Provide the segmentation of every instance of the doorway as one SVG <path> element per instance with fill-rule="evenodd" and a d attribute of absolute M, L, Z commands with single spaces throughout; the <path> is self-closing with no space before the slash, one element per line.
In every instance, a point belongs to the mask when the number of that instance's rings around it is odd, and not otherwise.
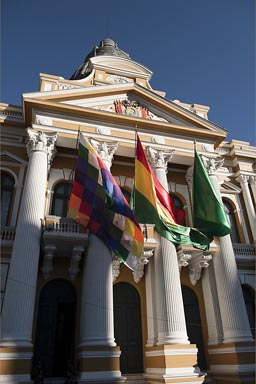
<path fill-rule="evenodd" d="M 198 349 L 197 357 L 198 363 L 198 367 L 199 365 L 201 371 L 206 371 L 207 367 L 204 348 L 203 338 L 201 325 L 201 321 L 198 302 L 196 295 L 191 288 L 182 285 L 182 291 L 184 307 L 186 323 L 188 337 L 191 343 L 196 345 Z"/>
<path fill-rule="evenodd" d="M 140 298 L 138 292 L 132 285 L 123 282 L 115 284 L 113 288 L 114 302 L 114 328 L 115 340 L 118 346 L 119 345 L 121 350 L 120 367 L 122 374 L 141 373 L 143 372 L 143 362 L 142 339 L 141 316 L 141 311 Z"/>
<path fill-rule="evenodd" d="M 75 324 L 76 302 L 76 295 L 74 287 L 68 281 L 61 279 L 57 279 L 51 281 L 44 286 L 40 294 L 36 333 L 34 348 L 33 365 L 40 363 L 44 377 L 66 377 L 67 373 L 68 362 L 74 363 L 75 337 Z"/>

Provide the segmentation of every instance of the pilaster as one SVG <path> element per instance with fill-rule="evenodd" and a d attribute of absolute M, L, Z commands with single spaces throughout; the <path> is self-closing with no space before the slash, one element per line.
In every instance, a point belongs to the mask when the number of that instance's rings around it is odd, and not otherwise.
<path fill-rule="evenodd" d="M 256 245 L 256 219 L 255 210 L 253 204 L 252 197 L 250 191 L 248 182 L 250 181 L 250 175 L 241 174 L 240 175 L 237 179 L 241 186 L 245 204 L 248 217 L 252 235 L 253 237 L 253 241 Z"/>

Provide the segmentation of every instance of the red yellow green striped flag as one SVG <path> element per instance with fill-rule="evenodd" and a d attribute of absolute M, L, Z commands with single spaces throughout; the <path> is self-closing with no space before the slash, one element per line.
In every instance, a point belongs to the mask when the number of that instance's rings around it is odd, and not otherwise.
<path fill-rule="evenodd" d="M 170 195 L 163 187 L 156 177 L 147 160 L 141 143 L 139 137 L 137 137 L 137 144 L 135 170 L 135 179 L 133 197 L 133 202 L 134 212 L 139 222 L 142 223 L 155 224 L 155 230 L 163 237 L 176 244 L 187 244 L 203 250 L 209 249 L 210 239 L 195 228 L 187 227 L 177 224 L 175 217 L 172 210 L 172 203 Z"/>

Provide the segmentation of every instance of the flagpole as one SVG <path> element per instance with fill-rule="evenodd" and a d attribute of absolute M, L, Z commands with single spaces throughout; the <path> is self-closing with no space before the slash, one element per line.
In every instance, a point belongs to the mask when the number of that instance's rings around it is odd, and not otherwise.
<path fill-rule="evenodd" d="M 70 179 L 73 179 L 74 177 L 74 172 L 75 170 L 78 157 L 78 151 L 80 136 L 81 131 L 80 129 L 80 125 L 77 132 L 77 134 L 75 150 L 74 160 L 73 167 L 70 173 Z"/>
<path fill-rule="evenodd" d="M 134 170 L 134 178 L 132 191 L 131 195 L 130 202 L 129 201 L 132 210 L 134 213 L 135 207 L 135 188 L 136 170 L 136 158 L 137 140 L 137 123 L 135 126 L 135 140 L 134 157 L 135 161 L 134 162 L 135 167 Z"/>

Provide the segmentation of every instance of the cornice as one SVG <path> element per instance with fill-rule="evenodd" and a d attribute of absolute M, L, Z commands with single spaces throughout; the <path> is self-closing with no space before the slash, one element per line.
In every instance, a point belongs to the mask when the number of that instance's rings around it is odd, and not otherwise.
<path fill-rule="evenodd" d="M 49 102 L 60 102 L 84 98 L 84 99 L 96 96 L 101 96 L 101 97 L 115 93 L 125 93 L 123 92 L 132 93 L 151 103 L 155 104 L 160 108 L 176 117 L 182 118 L 186 121 L 192 123 L 198 127 L 203 127 L 216 132 L 221 138 L 220 143 L 226 137 L 227 131 L 223 128 L 197 115 L 176 103 L 171 101 L 151 90 L 134 83 L 125 83 L 127 84 L 104 85 L 96 87 L 94 86 L 68 90 L 43 92 L 23 94 L 23 101 L 25 105 L 30 99 L 46 100 Z"/>

